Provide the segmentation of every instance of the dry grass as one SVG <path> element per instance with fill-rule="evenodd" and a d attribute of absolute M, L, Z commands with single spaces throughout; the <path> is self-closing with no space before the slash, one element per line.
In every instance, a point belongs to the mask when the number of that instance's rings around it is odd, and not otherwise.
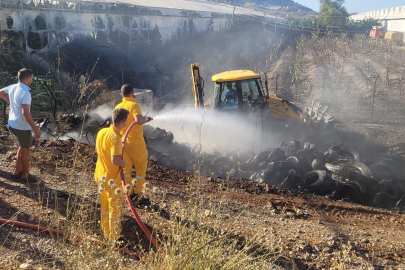
<path fill-rule="evenodd" d="M 176 201 L 175 210 L 168 222 L 158 229 L 162 233 L 158 240 L 162 241 L 163 252 L 149 253 L 142 259 L 145 269 L 262 269 L 271 268 L 272 263 L 280 257 L 276 250 L 276 245 L 264 246 L 260 244 L 266 235 L 264 230 L 257 230 L 256 235 L 246 236 L 240 236 L 236 228 L 240 227 L 239 216 L 245 214 L 244 212 L 231 218 L 225 214 L 224 205 L 228 202 L 224 199 L 214 199 L 203 195 L 202 186 L 201 166 L 204 161 L 204 155 L 200 152 L 198 157 L 199 163 L 194 166 L 195 171 L 194 176 L 190 179 L 186 188 L 183 202 Z M 199 136 L 201 146 L 201 133 L 202 123 L 201 121 Z M 161 205 L 165 199 L 165 194 L 163 194 Z M 152 192 L 159 192 L 156 187 Z M 158 209 L 155 216 L 160 214 Z"/>
<path fill-rule="evenodd" d="M 152 205 L 146 223 L 153 226 L 155 235 L 162 246 L 162 251 L 135 243 L 127 243 L 136 247 L 144 256 L 139 260 L 123 255 L 116 250 L 117 243 L 112 243 L 107 247 L 95 244 L 89 239 L 98 239 L 104 241 L 100 226 L 99 211 L 97 186 L 93 179 L 91 166 L 81 166 L 80 147 L 76 147 L 69 158 L 73 159 L 73 166 L 70 170 L 70 174 L 61 180 L 57 161 L 55 161 L 55 179 L 53 184 L 61 186 L 69 195 L 67 199 L 58 200 L 58 191 L 49 189 L 44 185 L 49 185 L 49 181 L 30 186 L 36 201 L 36 223 L 74 233 L 83 237 L 79 238 L 42 233 L 38 239 L 37 250 L 27 249 L 15 246 L 19 253 L 35 259 L 29 260 L 29 264 L 33 267 L 45 269 L 58 265 L 62 269 L 222 269 L 268 269 L 279 256 L 274 245 L 264 247 L 261 240 L 265 235 L 265 231 L 261 230 L 255 235 L 242 237 L 235 229 L 239 225 L 237 216 L 231 219 L 225 215 L 222 206 L 227 202 L 223 200 L 213 200 L 203 195 L 201 191 L 201 176 L 198 169 L 198 163 L 195 176 L 191 178 L 186 190 L 185 202 L 176 202 L 171 206 L 173 210 L 168 221 L 160 216 L 161 209 Z M 34 165 L 39 166 L 44 163 L 52 165 L 52 160 L 44 156 L 52 156 L 43 149 L 39 149 L 34 152 Z M 146 188 L 146 194 L 160 192 L 159 190 Z M 43 239 L 48 239 L 45 245 L 38 245 Z M 154 202 L 158 205 L 163 205 L 164 195 L 161 202 Z M 13 241 L 6 236 L 6 241 Z M 52 252 L 52 260 L 48 257 Z"/>
<path fill-rule="evenodd" d="M 226 202 L 222 200 L 217 201 L 199 194 L 197 187 L 198 177 L 191 180 L 186 190 L 186 202 L 176 202 L 175 211 L 172 215 L 171 219 L 159 229 L 163 235 L 158 239 L 162 242 L 163 252 L 149 253 L 142 260 L 146 269 L 268 269 L 279 256 L 276 251 L 276 245 L 272 246 L 264 246 L 260 244 L 265 236 L 265 231 L 261 230 L 257 230 L 257 234 L 249 237 L 239 235 L 236 228 L 241 226 L 238 221 L 239 215 L 232 218 L 226 217 L 222 208 Z"/>

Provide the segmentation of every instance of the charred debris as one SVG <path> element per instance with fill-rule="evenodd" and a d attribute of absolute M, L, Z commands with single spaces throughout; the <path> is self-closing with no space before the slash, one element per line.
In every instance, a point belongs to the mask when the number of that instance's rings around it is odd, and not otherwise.
<path fill-rule="evenodd" d="M 144 134 L 148 147 L 149 159 L 154 160 L 157 164 L 171 169 L 188 172 L 192 175 L 198 169 L 202 175 L 215 178 L 240 179 L 245 179 L 269 185 L 277 185 L 294 191 L 326 196 L 334 200 L 343 200 L 365 205 L 390 209 L 405 210 L 405 179 L 402 169 L 405 159 L 401 156 L 385 151 L 378 151 L 371 154 L 368 150 L 361 152 L 346 142 L 334 143 L 324 150 L 324 144 L 320 144 L 320 149 L 315 143 L 295 141 L 287 141 L 259 153 L 233 150 L 209 153 L 204 152 L 201 145 L 197 144 L 193 146 L 186 143 L 176 143 L 173 133 L 160 128 L 146 125 L 144 129 Z M 65 121 L 73 127 L 81 123 L 81 117 L 67 116 Z M 89 129 L 93 129 L 91 133 L 108 124 L 108 120 L 95 124 L 90 119 Z"/>

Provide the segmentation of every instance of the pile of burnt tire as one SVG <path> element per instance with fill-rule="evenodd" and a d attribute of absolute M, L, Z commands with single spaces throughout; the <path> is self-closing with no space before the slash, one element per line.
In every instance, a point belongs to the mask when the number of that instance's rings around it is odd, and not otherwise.
<path fill-rule="evenodd" d="M 71 128 L 76 128 L 80 126 L 82 124 L 86 117 L 86 115 L 68 114 L 63 114 L 63 115 L 59 117 L 58 121 L 64 123 L 66 123 Z"/>
<path fill-rule="evenodd" d="M 360 153 L 345 143 L 334 144 L 325 152 L 319 150 L 315 144 L 307 143 L 302 144 L 298 141 L 281 143 L 278 147 L 256 154 L 250 151 L 242 151 L 216 152 L 212 154 L 202 153 L 199 145 L 192 147 L 186 143 L 175 143 L 173 134 L 162 129 L 145 126 L 144 133 L 148 146 L 149 158 L 155 160 L 157 164 L 173 169 L 192 172 L 198 169 L 204 175 L 224 178 L 237 179 L 242 178 L 271 185 L 277 185 L 297 191 L 326 196 L 332 199 L 349 201 L 366 205 L 388 208 L 405 208 L 405 177 L 395 169 L 403 166 L 405 161 L 402 157 L 387 154 L 380 156 L 374 164 L 367 161 L 367 165 L 362 162 Z"/>

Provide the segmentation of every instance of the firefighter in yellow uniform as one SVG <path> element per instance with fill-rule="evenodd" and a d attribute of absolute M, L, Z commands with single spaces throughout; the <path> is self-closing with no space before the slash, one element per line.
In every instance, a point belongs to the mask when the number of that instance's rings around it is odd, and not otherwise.
<path fill-rule="evenodd" d="M 135 187 L 135 193 L 141 195 L 143 192 L 147 168 L 147 163 L 148 153 L 145 141 L 143 135 L 142 125 L 152 120 L 152 117 L 144 117 L 142 114 L 141 108 L 134 96 L 134 91 L 132 86 L 128 84 L 121 86 L 122 102 L 115 107 L 118 108 L 123 108 L 129 111 L 128 121 L 126 126 L 120 132 L 123 137 L 130 125 L 134 122 L 138 123 L 134 125 L 130 131 L 126 143 L 124 155 L 124 159 L 127 165 L 124 170 L 125 176 L 126 184 L 130 184 L 131 182 L 132 164 L 135 166 L 137 183 Z"/>
<path fill-rule="evenodd" d="M 120 179 L 120 168 L 125 168 L 126 164 L 124 160 L 121 159 L 122 149 L 122 144 L 120 130 L 126 126 L 129 112 L 127 110 L 120 108 L 122 109 L 115 109 L 112 114 L 112 124 L 110 127 L 102 129 L 98 132 L 96 142 L 96 149 L 98 156 L 95 173 L 94 175 L 99 187 L 101 202 L 101 225 L 105 238 L 112 241 L 120 239 L 121 227 L 121 214 L 124 201 L 124 194 Z"/>

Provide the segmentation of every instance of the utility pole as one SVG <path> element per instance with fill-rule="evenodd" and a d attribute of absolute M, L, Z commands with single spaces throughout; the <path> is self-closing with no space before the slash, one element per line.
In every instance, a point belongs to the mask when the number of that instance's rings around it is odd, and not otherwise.
<path fill-rule="evenodd" d="M 322 98 L 324 99 L 325 84 L 326 79 L 326 75 L 324 75 L 323 85 L 322 90 Z"/>
<path fill-rule="evenodd" d="M 162 93 L 162 81 L 160 77 L 159 79 L 159 99 L 161 100 L 159 100 L 161 103 Z"/>
<path fill-rule="evenodd" d="M 374 109 L 374 105 L 376 90 L 376 86 L 377 82 L 380 77 L 379 75 L 378 75 L 375 81 L 374 86 L 373 98 L 372 103 L 371 119 L 371 122 L 373 122 L 373 115 Z"/>
<path fill-rule="evenodd" d="M 57 46 L 58 52 L 58 59 L 57 64 L 58 62 L 58 67 L 57 71 L 59 84 L 61 84 L 60 75 L 60 66 L 61 62 L 60 53 L 60 47 L 59 45 Z M 38 73 L 37 74 L 38 76 Z"/>
<path fill-rule="evenodd" d="M 278 80 L 279 74 L 277 74 L 276 79 L 276 84 L 275 93 L 277 96 L 278 92 Z"/>

